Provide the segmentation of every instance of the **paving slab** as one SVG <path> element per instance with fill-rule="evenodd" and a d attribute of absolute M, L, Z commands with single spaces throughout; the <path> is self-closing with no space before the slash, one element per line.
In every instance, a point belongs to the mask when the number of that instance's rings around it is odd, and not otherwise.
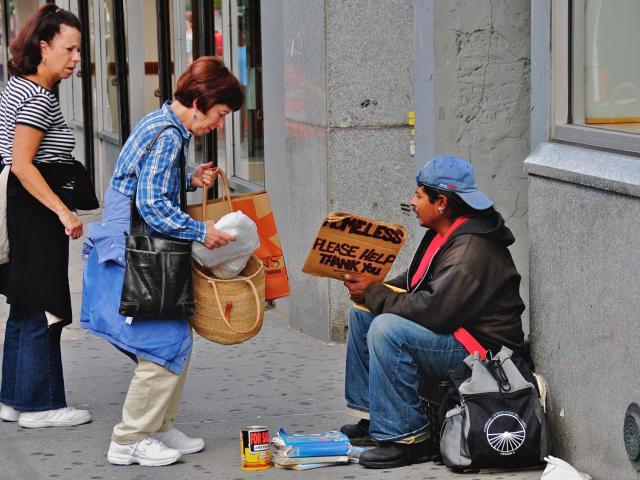
<path fill-rule="evenodd" d="M 207 445 L 203 452 L 186 456 L 178 463 L 169 467 L 112 466 L 105 460 L 112 426 L 119 421 L 123 401 L 134 370 L 134 364 L 106 342 L 85 332 L 77 324 L 81 291 L 80 242 L 74 241 L 71 247 L 70 273 L 75 323 L 65 329 L 62 342 L 67 398 L 70 405 L 90 409 L 94 420 L 89 424 L 71 428 L 23 429 L 13 423 L 0 422 L 0 480 L 91 479 L 187 479 L 191 480 L 290 479 L 389 479 L 538 480 L 542 474 L 540 470 L 501 473 L 455 474 L 440 465 L 427 463 L 386 470 L 369 470 L 356 464 L 305 471 L 290 471 L 273 468 L 257 472 L 240 470 L 239 433 L 242 426 L 259 424 L 268 426 L 273 434 L 281 426 L 290 432 L 315 433 L 334 429 L 353 420 L 345 414 L 343 394 L 345 345 L 321 343 L 290 328 L 287 319 L 276 310 L 267 313 L 262 331 L 250 341 L 235 346 L 222 346 L 197 337 L 176 426 L 190 435 L 203 437 Z M 0 307 L 0 337 L 2 337 L 8 309 L 3 303 Z M 84 216 L 86 222 L 94 218 Z"/>

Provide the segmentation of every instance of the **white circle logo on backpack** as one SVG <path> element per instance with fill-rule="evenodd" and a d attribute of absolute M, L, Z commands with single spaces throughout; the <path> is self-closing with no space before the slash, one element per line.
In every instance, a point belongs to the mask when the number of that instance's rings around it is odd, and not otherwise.
<path fill-rule="evenodd" d="M 510 455 L 523 445 L 526 435 L 526 425 L 515 412 L 507 412 L 503 411 L 494 413 L 485 424 L 486 438 L 491 447 L 502 455 Z"/>

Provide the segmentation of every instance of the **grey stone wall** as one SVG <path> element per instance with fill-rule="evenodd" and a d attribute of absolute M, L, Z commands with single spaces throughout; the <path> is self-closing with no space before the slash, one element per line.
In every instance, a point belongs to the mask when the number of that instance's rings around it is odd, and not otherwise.
<path fill-rule="evenodd" d="M 528 158 L 526 164 L 530 174 L 529 207 L 531 302 L 531 327 L 534 357 L 538 372 L 545 376 L 549 384 L 551 401 L 547 416 L 551 425 L 556 455 L 568 461 L 597 480 L 639 480 L 640 474 L 634 471 L 627 458 L 622 435 L 625 410 L 631 402 L 640 402 L 640 368 L 638 315 L 640 304 L 637 285 L 640 268 L 640 237 L 637 219 L 640 215 L 640 161 L 636 158 L 563 145 L 542 143 Z"/>
<path fill-rule="evenodd" d="M 292 291 L 289 303 L 290 324 L 306 333 L 323 340 L 344 341 L 347 313 L 350 304 L 345 289 L 340 282 L 312 277 L 300 271 L 322 219 L 328 211 L 346 211 L 382 220 L 404 223 L 413 235 L 413 217 L 400 212 L 400 203 L 408 201 L 413 193 L 415 166 L 409 154 L 410 131 L 407 122 L 408 112 L 413 109 L 413 0 L 389 0 L 382 2 L 371 0 L 284 0 L 283 10 L 285 93 L 285 115 L 289 193 L 288 238 L 282 239 L 287 248 L 286 257 Z M 414 242 L 412 238 L 396 265 L 406 265 Z"/>
<path fill-rule="evenodd" d="M 492 198 L 516 237 L 516 243 L 510 248 L 517 267 L 522 276 L 521 295 L 528 304 L 527 182 L 522 165 L 529 152 L 530 98 L 530 0 L 435 0 L 434 42 L 436 135 L 436 154 L 455 153 L 468 160 L 474 165 L 479 187 Z"/>

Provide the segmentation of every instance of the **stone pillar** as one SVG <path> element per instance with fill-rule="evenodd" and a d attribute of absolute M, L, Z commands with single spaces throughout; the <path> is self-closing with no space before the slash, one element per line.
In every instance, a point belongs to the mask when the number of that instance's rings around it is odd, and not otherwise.
<path fill-rule="evenodd" d="M 282 242 L 288 244 L 287 259 L 291 288 L 289 318 L 292 326 L 318 339 L 343 342 L 346 329 L 346 314 L 350 304 L 345 289 L 340 282 L 312 277 L 300 271 L 321 221 L 328 211 L 345 211 L 377 219 L 403 223 L 413 232 L 414 216 L 400 211 L 400 203 L 409 201 L 415 187 L 415 167 L 409 151 L 410 129 L 407 119 L 409 111 L 413 110 L 413 0 L 387 0 L 383 2 L 372 0 L 284 0 L 283 11 L 286 149 L 289 191 L 289 237 Z M 412 239 L 395 265 L 406 266 L 411 255 Z"/>
<path fill-rule="evenodd" d="M 521 294 L 527 305 L 529 300 L 528 282 L 527 177 L 523 169 L 523 162 L 529 153 L 530 107 L 530 0 L 435 0 L 434 29 L 435 112 L 436 118 L 436 154 L 455 153 L 474 164 L 479 187 L 495 201 L 495 205 L 516 237 L 516 242 L 510 249 L 522 278 Z"/>

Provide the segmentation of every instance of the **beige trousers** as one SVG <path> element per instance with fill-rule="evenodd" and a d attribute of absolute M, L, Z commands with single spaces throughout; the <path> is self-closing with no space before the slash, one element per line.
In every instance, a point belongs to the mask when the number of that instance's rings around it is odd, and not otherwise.
<path fill-rule="evenodd" d="M 177 375 L 164 367 L 149 361 L 139 358 L 138 363 L 123 406 L 122 421 L 115 426 L 112 433 L 112 441 L 121 444 L 131 444 L 143 439 L 151 433 L 170 430 L 176 416 L 190 359 L 186 362 L 181 374 Z"/>

